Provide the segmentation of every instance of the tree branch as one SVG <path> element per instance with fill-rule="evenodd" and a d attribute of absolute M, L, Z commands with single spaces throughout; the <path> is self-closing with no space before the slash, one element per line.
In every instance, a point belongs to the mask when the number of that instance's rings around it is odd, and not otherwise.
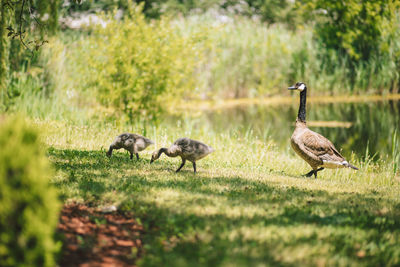
<path fill-rule="evenodd" d="M 20 41 L 26 49 L 32 53 L 34 52 L 25 44 L 24 39 L 22 31 L 23 21 L 23 17 L 22 19 L 24 7 L 25 5 L 25 1 L 27 0 L 22 0 L 22 4 L 19 16 L 19 35 Z"/>

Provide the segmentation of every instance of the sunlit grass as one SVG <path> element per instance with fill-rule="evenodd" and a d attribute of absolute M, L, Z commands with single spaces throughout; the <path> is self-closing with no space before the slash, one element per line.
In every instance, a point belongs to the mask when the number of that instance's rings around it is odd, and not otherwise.
<path fill-rule="evenodd" d="M 107 125 L 79 126 L 69 126 L 63 123 L 36 121 L 44 133 L 44 141 L 49 147 L 48 154 L 57 171 L 52 183 L 58 187 L 64 201 L 77 201 L 96 206 L 115 204 L 122 210 L 132 211 L 145 226 L 145 255 L 140 264 L 151 266 L 166 264 L 172 266 L 220 265 L 224 266 L 305 265 L 396 265 L 400 263 L 400 213 L 399 182 L 391 170 L 390 163 L 369 161 L 361 162 L 354 156 L 350 160 L 361 169 L 357 172 L 345 169 L 321 171 L 317 179 L 301 177 L 310 167 L 289 150 L 278 150 L 273 142 L 257 139 L 249 133 L 243 137 L 231 132 L 219 134 L 202 129 L 191 129 L 184 126 L 160 126 L 147 129 L 146 135 L 157 143 L 140 154 L 140 161 L 130 160 L 127 152 L 116 152 L 110 159 L 105 156 L 105 149 L 116 135 L 123 132 L 123 127 Z M 198 173 L 194 175 L 191 164 L 187 164 L 180 173 L 175 173 L 181 159 L 163 157 L 150 165 L 149 160 L 152 151 L 163 146 L 169 146 L 177 137 L 186 136 L 203 141 L 217 150 L 198 162 Z M 128 131 L 142 133 L 140 128 L 133 128 Z"/>
<path fill-rule="evenodd" d="M 261 174 L 261 173 L 282 174 L 294 176 L 306 173 L 310 170 L 309 165 L 295 155 L 289 147 L 284 151 L 278 149 L 273 140 L 263 140 L 254 136 L 249 132 L 244 137 L 235 132 L 230 132 L 219 134 L 211 132 L 206 129 L 189 129 L 184 125 L 175 125 L 168 128 L 154 127 L 147 129 L 146 136 L 155 141 L 155 145 L 140 153 L 141 157 L 149 160 L 152 152 L 160 147 L 168 147 L 179 137 L 188 137 L 202 141 L 216 149 L 214 153 L 199 162 L 199 166 L 204 166 L 214 172 L 222 173 L 233 172 L 231 168 L 235 168 L 235 173 L 239 171 Z M 118 134 L 128 131 L 143 134 L 143 129 L 131 127 L 131 129 L 127 129 L 122 126 L 114 126 L 110 124 L 89 126 L 69 125 L 61 122 L 37 121 L 34 123 L 47 133 L 44 137 L 44 142 L 50 146 L 59 149 L 92 150 L 105 152 L 109 145 Z M 390 186 L 397 182 L 390 167 L 390 162 L 381 161 L 375 162 L 368 158 L 362 161 L 353 154 L 349 161 L 359 167 L 361 171 L 355 171 L 348 169 L 326 170 L 319 173 L 319 179 L 346 182 L 355 182 L 385 186 Z M 172 168 L 179 167 L 180 158 L 168 158 L 163 155 L 162 160 L 171 163 Z M 120 150 L 118 153 L 127 155 L 126 151 Z M 185 168 L 190 169 L 189 163 Z"/>

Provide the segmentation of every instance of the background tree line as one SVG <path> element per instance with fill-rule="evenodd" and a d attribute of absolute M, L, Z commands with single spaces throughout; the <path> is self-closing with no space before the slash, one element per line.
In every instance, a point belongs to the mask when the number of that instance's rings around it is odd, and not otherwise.
<path fill-rule="evenodd" d="M 28 92 L 45 101 L 52 98 L 57 90 L 77 97 L 79 103 L 87 102 L 85 95 L 96 95 L 97 103 L 103 107 L 105 113 L 121 112 L 132 119 L 140 114 L 145 117 L 153 118 L 164 109 L 167 102 L 179 99 L 210 99 L 266 96 L 278 93 L 281 87 L 295 80 L 304 80 L 309 82 L 321 93 L 399 92 L 400 43 L 399 34 L 399 2 L 391 0 L 363 1 L 350 0 L 345 2 L 326 0 L 277 1 L 259 0 L 206 0 L 202 1 L 160 0 L 133 1 L 127 0 L 69 1 L 55 0 L 49 1 L 29 0 L 13 1 L 1 0 L 0 76 L 2 109 L 17 109 L 22 95 Z M 59 18 L 75 18 L 101 12 L 107 15 L 100 15 L 106 26 L 84 27 L 74 31 L 59 23 Z M 123 17 L 116 19 L 116 10 L 122 11 Z"/>

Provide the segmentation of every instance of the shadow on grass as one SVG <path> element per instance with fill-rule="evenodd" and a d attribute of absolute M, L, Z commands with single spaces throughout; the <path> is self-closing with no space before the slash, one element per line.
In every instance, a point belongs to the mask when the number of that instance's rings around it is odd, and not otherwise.
<path fill-rule="evenodd" d="M 90 199 L 95 201 L 94 205 L 102 203 L 104 194 L 112 191 L 130 196 L 122 205 L 123 209 L 134 211 L 148 230 L 147 240 L 147 256 L 143 259 L 146 265 L 159 265 L 168 262 L 170 266 L 187 265 L 205 265 L 210 266 L 230 264 L 239 265 L 253 265 L 264 263 L 271 265 L 291 265 L 291 260 L 282 260 L 289 255 L 280 255 L 276 248 L 283 249 L 305 247 L 313 248 L 314 252 L 301 258 L 300 263 L 307 264 L 316 263 L 320 258 L 334 262 L 373 264 L 400 263 L 400 245 L 391 239 L 400 237 L 400 204 L 376 194 L 334 193 L 324 190 L 306 190 L 294 186 L 287 187 L 277 183 L 251 180 L 240 177 L 207 177 L 200 172 L 195 175 L 189 170 L 176 174 L 169 164 L 161 160 L 150 165 L 148 160 L 144 159 L 137 161 L 122 153 L 115 153 L 111 159 L 107 158 L 104 152 L 95 151 L 59 150 L 50 148 L 48 154 L 57 169 L 67 175 L 55 184 L 69 193 L 63 197 Z M 172 190 L 179 193 L 182 199 L 177 198 L 178 204 L 168 205 L 159 205 L 153 201 L 145 200 L 142 195 L 150 194 L 151 190 L 158 192 L 165 190 Z M 238 230 L 242 228 L 276 229 L 276 235 L 261 241 L 256 238 L 247 238 Z M 238 207 L 262 210 L 263 214 L 228 216 L 228 210 Z M 191 209 L 199 206 L 210 207 L 217 205 L 226 205 L 225 209 L 210 214 L 192 212 Z M 296 234 L 303 227 L 312 227 L 314 232 L 308 235 Z M 320 250 L 323 244 L 329 244 L 330 250 Z M 357 254 L 360 250 L 365 250 L 365 255 Z M 152 193 L 155 199 L 158 193 Z"/>

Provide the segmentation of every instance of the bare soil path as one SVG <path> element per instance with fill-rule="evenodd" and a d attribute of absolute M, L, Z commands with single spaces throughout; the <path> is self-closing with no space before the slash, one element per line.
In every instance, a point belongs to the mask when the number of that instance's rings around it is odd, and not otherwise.
<path fill-rule="evenodd" d="M 116 211 L 108 213 L 102 213 L 94 208 L 79 204 L 65 204 L 61 212 L 60 220 L 57 231 L 64 236 L 63 250 L 59 264 L 62 266 L 79 266 L 83 267 L 90 266 L 135 266 L 135 262 L 140 256 L 142 252 L 142 245 L 141 236 L 143 232 L 143 227 L 134 220 L 132 214 L 122 213 Z"/>

